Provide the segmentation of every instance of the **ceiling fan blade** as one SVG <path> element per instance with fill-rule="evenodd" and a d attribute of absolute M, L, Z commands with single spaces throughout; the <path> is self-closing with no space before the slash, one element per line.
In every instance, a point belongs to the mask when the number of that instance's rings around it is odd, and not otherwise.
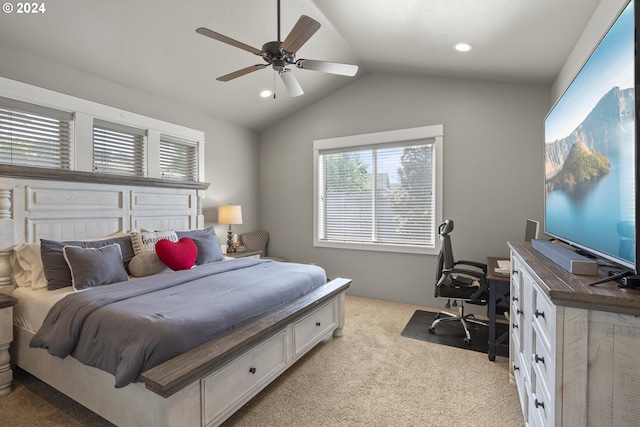
<path fill-rule="evenodd" d="M 283 82 L 289 93 L 292 97 L 296 97 L 305 94 L 298 82 L 295 76 L 292 71 L 286 68 L 279 72 L 280 77 L 281 77 Z"/>
<path fill-rule="evenodd" d="M 348 76 L 355 76 L 358 70 L 358 66 L 356 65 L 338 63 L 332 62 L 303 59 L 299 59 L 295 65 L 299 68 L 312 70 L 327 73 Z"/>
<path fill-rule="evenodd" d="M 214 39 L 230 45 L 247 51 L 252 53 L 256 55 L 261 55 L 262 51 L 243 43 L 203 27 L 197 28 L 196 32 L 200 34 Z"/>
<path fill-rule="evenodd" d="M 259 64 L 251 66 L 245 68 L 228 74 L 217 78 L 218 81 L 226 82 L 245 75 L 250 73 L 256 71 L 266 68 L 268 66 L 265 64 Z"/>
<path fill-rule="evenodd" d="M 320 27 L 320 23 L 305 15 L 302 15 L 296 23 L 280 47 L 288 53 L 294 53 L 298 51 Z"/>

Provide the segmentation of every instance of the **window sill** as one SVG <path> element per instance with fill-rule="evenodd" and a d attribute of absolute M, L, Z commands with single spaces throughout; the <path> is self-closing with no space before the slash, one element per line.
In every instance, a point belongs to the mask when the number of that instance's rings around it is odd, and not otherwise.
<path fill-rule="evenodd" d="M 439 248 L 435 247 L 416 246 L 387 244 L 369 243 L 358 243 L 314 240 L 314 247 L 319 247 L 354 250 L 387 252 L 398 253 L 405 253 L 429 255 L 437 255 L 439 252 Z"/>

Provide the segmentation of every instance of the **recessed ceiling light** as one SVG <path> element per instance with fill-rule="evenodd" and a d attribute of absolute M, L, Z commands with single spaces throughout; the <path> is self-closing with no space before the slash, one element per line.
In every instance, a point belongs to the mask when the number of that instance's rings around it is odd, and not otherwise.
<path fill-rule="evenodd" d="M 272 91 L 270 90 L 264 90 L 260 92 L 260 97 L 265 98 L 267 98 L 271 96 L 272 95 Z"/>
<path fill-rule="evenodd" d="M 458 43 L 454 45 L 454 49 L 461 52 L 467 52 L 472 50 L 473 48 L 470 44 L 464 43 Z"/>

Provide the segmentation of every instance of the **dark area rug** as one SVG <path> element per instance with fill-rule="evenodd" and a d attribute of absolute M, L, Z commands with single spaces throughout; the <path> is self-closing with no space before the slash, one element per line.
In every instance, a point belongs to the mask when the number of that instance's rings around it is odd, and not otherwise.
<path fill-rule="evenodd" d="M 441 322 L 436 328 L 435 333 L 430 332 L 429 328 L 434 320 L 437 313 L 419 310 L 417 309 L 403 330 L 401 335 L 405 337 L 449 346 L 466 349 L 479 352 L 487 353 L 488 349 L 488 327 L 474 324 L 468 323 L 469 329 L 471 336 L 471 341 L 468 345 L 464 343 L 465 334 L 461 322 Z M 508 331 L 508 324 L 498 323 L 496 327 L 498 337 Z M 498 346 L 496 350 L 496 356 L 508 357 L 508 349 L 504 346 Z"/>

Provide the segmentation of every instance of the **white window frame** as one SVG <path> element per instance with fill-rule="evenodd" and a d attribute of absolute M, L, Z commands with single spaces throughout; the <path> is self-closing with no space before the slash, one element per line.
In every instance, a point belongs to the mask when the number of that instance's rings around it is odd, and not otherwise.
<path fill-rule="evenodd" d="M 183 138 L 179 138 L 168 135 L 162 134 L 161 133 L 159 143 L 159 163 L 161 175 L 163 179 L 167 179 L 181 181 L 197 181 L 198 177 L 198 146 L 197 141 L 190 141 Z M 190 166 L 185 162 L 185 168 L 178 168 L 178 171 L 184 176 L 176 176 L 169 174 L 167 174 L 162 164 L 163 157 L 162 152 L 162 147 L 164 144 L 167 148 L 171 147 L 169 151 L 174 155 L 182 149 L 186 151 L 186 156 L 193 156 L 192 163 L 194 163 Z"/>
<path fill-rule="evenodd" d="M 94 119 L 93 124 L 93 168 L 96 173 L 102 173 L 116 175 L 133 176 L 146 177 L 146 158 L 145 149 L 147 137 L 147 130 L 124 125 L 104 120 Z M 101 146 L 102 152 L 106 152 L 104 157 L 97 154 L 97 145 Z M 118 166 L 107 166 L 111 163 Z M 114 152 L 118 152 L 121 154 L 116 156 Z"/>
<path fill-rule="evenodd" d="M 11 153 L 17 151 L 15 158 L 11 156 L 1 155 L 0 160 L 2 164 L 18 165 L 30 167 L 44 167 L 56 170 L 70 170 L 72 165 L 72 159 L 74 124 L 74 113 L 0 96 L 0 108 L 3 112 L 1 115 L 0 132 L 2 139 L 8 141 L 7 147 Z M 24 140 L 29 142 L 31 151 L 35 152 L 35 155 L 21 154 Z"/>
<path fill-rule="evenodd" d="M 313 146 L 313 243 L 314 247 L 319 247 L 375 251 L 409 253 L 437 255 L 440 249 L 440 243 L 437 233 L 437 226 L 442 222 L 443 152 L 444 126 L 441 124 L 428 126 L 365 134 L 319 140 L 314 141 Z M 369 242 L 348 242 L 320 239 L 319 234 L 319 186 L 319 168 L 320 152 L 326 150 L 334 150 L 395 143 L 426 140 L 427 139 L 433 140 L 433 153 L 434 203 L 434 220 L 432 226 L 433 240 L 434 244 L 429 246 L 423 245 L 397 244 Z"/>

